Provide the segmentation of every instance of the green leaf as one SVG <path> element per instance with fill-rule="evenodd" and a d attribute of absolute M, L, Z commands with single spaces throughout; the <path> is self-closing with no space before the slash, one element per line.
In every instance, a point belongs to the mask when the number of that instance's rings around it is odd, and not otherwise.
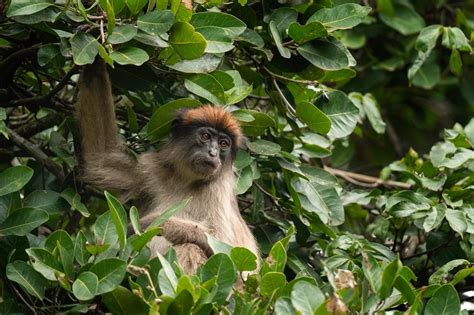
<path fill-rule="evenodd" d="M 139 220 L 139 216 L 138 209 L 134 206 L 133 205 L 130 209 L 129 215 L 130 217 L 130 221 L 135 234 L 140 234 L 141 229 L 141 225 Z"/>
<path fill-rule="evenodd" d="M 252 151 L 255 153 L 262 155 L 272 156 L 280 152 L 281 148 L 277 143 L 276 143 L 261 139 L 251 142 L 247 143 L 247 147 Z"/>
<path fill-rule="evenodd" d="M 453 48 L 449 61 L 449 65 L 451 72 L 458 76 L 461 74 L 462 70 L 462 61 L 461 56 L 458 50 L 454 49 Z"/>
<path fill-rule="evenodd" d="M 215 71 L 221 63 L 221 57 L 211 54 L 205 54 L 201 57 L 196 59 L 190 60 L 182 60 L 172 65 L 166 65 L 170 68 L 176 70 L 180 72 L 189 73 L 207 73 Z"/>
<path fill-rule="evenodd" d="M 460 210 L 447 209 L 445 215 L 448 222 L 452 229 L 458 233 L 462 235 L 467 230 L 468 226 L 466 217 L 464 212 Z"/>
<path fill-rule="evenodd" d="M 30 15 L 38 12 L 44 10 L 44 9 L 54 5 L 53 0 L 11 0 L 10 4 L 6 13 L 7 18 L 8 17 L 27 15 Z"/>
<path fill-rule="evenodd" d="M 185 208 L 190 202 L 192 198 L 193 197 L 189 197 L 187 198 L 182 200 L 174 204 L 169 208 L 161 213 L 159 217 L 154 220 L 147 228 L 147 230 L 149 230 L 153 228 L 161 226 L 162 224 L 174 215 Z"/>
<path fill-rule="evenodd" d="M 374 130 L 379 134 L 385 133 L 386 125 L 381 116 L 378 106 L 378 102 L 372 94 L 368 93 L 363 96 L 363 102 L 364 110 L 371 125 Z"/>
<path fill-rule="evenodd" d="M 230 252 L 230 256 L 234 263 L 238 271 L 242 272 L 243 271 L 252 271 L 256 269 L 257 267 L 257 257 L 253 252 L 246 248 L 242 247 L 233 247 Z"/>
<path fill-rule="evenodd" d="M 297 281 L 294 285 L 291 291 L 291 300 L 292 304 L 296 311 L 303 315 L 312 315 L 314 312 L 325 300 L 324 295 L 318 287 L 305 281 Z"/>
<path fill-rule="evenodd" d="M 232 246 L 225 242 L 216 238 L 210 234 L 206 233 L 207 242 L 214 253 L 223 253 L 229 255 L 231 251 L 232 247 Z"/>
<path fill-rule="evenodd" d="M 321 108 L 322 112 L 324 112 L 331 121 L 331 127 L 327 135 L 331 138 L 342 138 L 350 135 L 353 131 L 357 123 L 359 113 L 358 109 L 344 93 L 338 90 L 327 93 L 327 99 L 324 94 L 317 98 L 316 105 Z"/>
<path fill-rule="evenodd" d="M 382 278 L 381 287 L 379 291 L 379 295 L 381 300 L 384 300 L 391 295 L 394 285 L 394 283 L 399 274 L 402 267 L 402 264 L 398 258 L 397 259 L 393 261 L 386 266 L 383 271 Z"/>
<path fill-rule="evenodd" d="M 270 297 L 274 292 L 278 290 L 282 290 L 286 285 L 287 284 L 286 277 L 283 273 L 279 272 L 268 272 L 262 276 L 262 278 L 260 282 L 260 292 L 262 296 L 266 297 Z"/>
<path fill-rule="evenodd" d="M 421 87 L 427 89 L 431 89 L 439 82 L 441 74 L 441 68 L 436 64 L 430 63 L 426 63 L 417 71 L 412 80 L 413 85 Z"/>
<path fill-rule="evenodd" d="M 446 284 L 438 289 L 433 296 L 427 303 L 425 307 L 424 314 L 427 315 L 437 315 L 460 314 L 460 302 L 459 297 L 455 289 L 452 285 Z"/>
<path fill-rule="evenodd" d="M 315 22 L 319 22 L 330 32 L 339 29 L 349 29 L 354 27 L 362 22 L 364 18 L 368 15 L 372 8 L 365 6 L 361 6 L 357 4 L 351 3 L 347 3 L 345 4 L 339 5 L 332 8 L 324 8 L 317 11 L 308 19 L 307 23 Z"/>
<path fill-rule="evenodd" d="M 214 277 L 217 277 L 216 281 L 217 289 L 213 300 L 218 303 L 223 303 L 231 291 L 233 285 L 237 279 L 236 269 L 232 261 L 229 256 L 225 254 L 220 253 L 210 257 L 208 261 L 204 264 L 200 270 L 200 277 L 202 282 L 207 281 Z"/>
<path fill-rule="evenodd" d="M 316 214 L 324 224 L 334 225 L 335 226 L 344 223 L 344 211 L 341 200 L 334 187 L 327 185 L 320 185 L 315 183 L 311 183 L 304 179 L 294 177 L 291 181 L 291 187 L 298 193 L 298 197 L 302 207 L 307 211 Z"/>
<path fill-rule="evenodd" d="M 304 101 L 296 104 L 296 116 L 303 122 L 312 130 L 321 134 L 327 134 L 331 127 L 331 120 L 319 109 L 314 105 L 308 102 Z"/>
<path fill-rule="evenodd" d="M 193 306 L 193 297 L 189 291 L 185 290 L 182 290 L 171 303 L 169 306 L 168 310 L 168 314 L 184 315 L 191 314 L 191 310 Z"/>
<path fill-rule="evenodd" d="M 464 259 L 455 259 L 448 262 L 441 267 L 432 274 L 429 278 L 429 283 L 430 285 L 437 284 L 443 284 L 448 276 L 450 271 L 461 266 L 465 267 L 469 266 L 470 262 Z"/>
<path fill-rule="evenodd" d="M 81 301 L 85 301 L 90 300 L 96 296 L 98 288 L 99 282 L 97 275 L 89 271 L 85 271 L 80 274 L 74 282 L 72 286 L 73 293 L 77 299 Z"/>
<path fill-rule="evenodd" d="M 197 100 L 188 98 L 181 98 L 183 99 L 178 99 L 161 106 L 155 110 L 147 126 L 147 136 L 152 140 L 156 140 L 161 138 L 168 134 L 170 129 L 171 123 L 175 116 L 176 112 L 180 109 L 191 108 L 196 108 L 202 104 Z"/>
<path fill-rule="evenodd" d="M 106 305 L 108 310 L 113 314 L 120 314 L 149 315 L 149 308 L 145 302 L 137 295 L 131 292 L 126 288 L 122 286 L 118 286 L 114 291 L 107 293 L 103 295 L 101 301 Z"/>
<path fill-rule="evenodd" d="M 174 17 L 173 13 L 169 10 L 165 10 L 161 11 L 153 11 L 144 15 L 139 17 L 137 21 L 137 25 L 139 29 L 147 33 L 152 35 L 157 36 L 161 35 L 169 31 L 174 22 Z"/>
<path fill-rule="evenodd" d="M 182 59 L 189 60 L 198 58 L 203 55 L 207 45 L 205 38 L 199 33 L 195 31 L 193 26 L 191 24 L 183 22 L 176 22 L 172 27 L 170 31 L 169 42 L 170 44 L 176 52 Z"/>
<path fill-rule="evenodd" d="M 222 85 L 216 77 L 210 74 L 197 74 L 185 80 L 185 85 L 186 89 L 193 93 L 206 99 L 214 104 L 226 105 L 226 99 L 224 87 Z"/>
<path fill-rule="evenodd" d="M 456 27 L 444 27 L 443 31 L 442 45 L 450 49 L 458 49 L 456 50 L 471 52 L 472 48 L 468 40 L 462 31 L 462 30 Z"/>
<path fill-rule="evenodd" d="M 296 314 L 296 311 L 291 302 L 291 298 L 286 296 L 280 296 L 276 301 L 274 307 L 275 315 L 281 315 Z"/>
<path fill-rule="evenodd" d="M 158 259 L 163 269 L 159 270 L 158 277 L 160 290 L 166 295 L 173 297 L 175 296 L 177 284 L 178 280 L 175 273 L 173 269 L 167 260 L 161 255 L 157 252 Z"/>
<path fill-rule="evenodd" d="M 404 35 L 410 35 L 419 32 L 425 25 L 423 18 L 417 13 L 410 2 L 401 0 L 394 0 L 393 3 L 394 13 L 391 15 L 384 13 L 379 13 L 379 16 L 382 22 Z"/>
<path fill-rule="evenodd" d="M 382 294 L 381 290 L 383 278 L 382 269 L 378 261 L 370 254 L 365 254 L 363 258 L 363 272 L 368 281 L 373 292 L 377 293 L 378 295 Z M 384 291 L 383 293 L 385 294 L 388 292 Z"/>
<path fill-rule="evenodd" d="M 118 236 L 110 209 L 98 217 L 94 225 L 94 234 L 96 239 L 96 243 L 99 245 L 108 244 L 106 245 L 111 245 L 115 244 L 118 240 Z"/>
<path fill-rule="evenodd" d="M 42 248 L 28 248 L 26 251 L 28 255 L 35 263 L 36 264 L 38 263 L 45 267 L 50 269 L 57 276 L 64 273 L 64 269 L 63 268 L 52 254 L 46 250 Z"/>
<path fill-rule="evenodd" d="M 240 124 L 245 134 L 249 136 L 258 136 L 264 134 L 265 130 L 271 127 L 275 127 L 276 125 L 275 121 L 272 117 L 265 113 L 252 110 L 246 110 L 244 111 L 253 116 L 254 120 L 246 122 L 242 120 Z"/>
<path fill-rule="evenodd" d="M 63 58 L 61 54 L 60 48 L 58 44 L 47 44 L 42 46 L 41 46 L 38 51 L 37 58 L 38 64 L 43 67 L 44 66 L 51 63 L 52 64 L 56 65 L 57 64 L 53 62 L 57 60 L 62 62 Z"/>
<path fill-rule="evenodd" d="M 76 237 L 74 247 L 74 256 L 77 262 L 82 266 L 86 264 L 90 256 L 86 249 L 86 243 L 87 241 L 85 236 L 83 232 L 79 231 Z"/>
<path fill-rule="evenodd" d="M 67 206 L 66 201 L 62 200 L 60 194 L 56 192 L 48 190 L 38 190 L 32 192 L 25 198 L 23 203 L 25 208 L 33 208 L 40 209 L 49 213 L 50 214 L 57 214 Z"/>
<path fill-rule="evenodd" d="M 322 24 L 318 22 L 311 22 L 304 25 L 299 24 L 298 22 L 295 22 L 290 25 L 288 30 L 288 34 L 293 40 L 299 44 L 303 44 L 314 39 L 315 39 L 327 36 L 328 34 L 326 30 Z"/>
<path fill-rule="evenodd" d="M 22 208 L 24 209 L 19 209 L 10 214 L 0 226 L 0 236 L 15 235 L 20 236 L 24 236 L 42 224 L 48 221 L 49 217 L 48 213 L 44 211 L 39 209 L 29 208 Z"/>
<path fill-rule="evenodd" d="M 149 57 L 145 50 L 135 47 L 127 47 L 111 52 L 110 56 L 114 61 L 122 65 L 126 65 L 131 64 L 137 66 L 139 66 L 149 60 Z"/>
<path fill-rule="evenodd" d="M 283 46 L 282 37 L 279 31 L 278 32 L 277 24 L 276 22 L 272 20 L 269 24 L 269 29 L 272 36 L 279 52 L 281 56 L 288 59 L 291 57 L 291 50 Z"/>
<path fill-rule="evenodd" d="M 18 191 L 24 187 L 33 176 L 33 170 L 26 166 L 15 166 L 7 169 L 0 173 L 0 196 L 6 195 L 10 193 Z"/>
<path fill-rule="evenodd" d="M 106 197 L 109 209 L 112 215 L 113 220 L 115 225 L 118 236 L 121 249 L 124 249 L 126 244 L 127 226 L 127 216 L 126 212 L 124 208 L 118 199 L 117 199 L 112 195 L 106 191 L 104 193 Z"/>
<path fill-rule="evenodd" d="M 211 12 L 206 12 L 193 13 L 190 23 L 200 32 L 207 27 L 214 27 L 219 29 L 231 38 L 235 38 L 244 32 L 246 28 L 246 24 L 236 17 L 230 14 L 219 12 Z"/>
<path fill-rule="evenodd" d="M 79 194 L 72 188 L 67 188 L 61 193 L 61 197 L 67 201 L 73 209 L 77 210 L 78 211 L 85 217 L 89 217 L 90 215 L 89 211 L 88 210 L 85 205 L 81 202 L 81 198 Z"/>
<path fill-rule="evenodd" d="M 120 283 L 121 283 L 125 276 L 127 266 L 126 262 L 116 258 L 109 258 L 101 261 L 95 264 L 91 267 L 89 271 L 93 273 L 97 276 L 98 280 L 97 295 L 103 294 L 112 291 L 117 288 Z"/>
<path fill-rule="evenodd" d="M 47 283 L 46 279 L 44 278 L 36 271 L 29 265 L 23 261 L 15 261 L 6 265 L 6 275 L 8 279 L 17 283 L 29 294 L 41 300 L 43 299 Z"/>
<path fill-rule="evenodd" d="M 95 57 L 98 53 L 100 45 L 95 38 L 90 35 L 80 31 L 70 38 L 69 41 L 71 45 L 73 58 L 75 64 L 80 65 L 90 64 L 94 62 Z"/>
<path fill-rule="evenodd" d="M 236 185 L 234 189 L 234 194 L 239 195 L 245 193 L 252 186 L 253 182 L 253 174 L 252 167 L 248 166 L 243 169 L 240 172 L 237 179 Z"/>
<path fill-rule="evenodd" d="M 132 14 L 133 15 L 137 15 L 143 8 L 148 2 L 148 0 L 125 0 L 125 2 L 127 6 Z"/>
<path fill-rule="evenodd" d="M 132 240 L 131 239 L 131 244 L 134 250 L 138 252 L 140 252 L 143 247 L 156 235 L 160 232 L 161 229 L 159 227 L 155 227 L 155 228 L 148 229 L 142 234 Z"/>
<path fill-rule="evenodd" d="M 112 44 L 120 44 L 125 43 L 129 41 L 134 38 L 134 37 L 137 33 L 137 29 L 132 25 L 128 24 L 126 25 L 120 25 L 114 28 L 113 32 L 108 36 L 107 41 Z"/>
<path fill-rule="evenodd" d="M 332 39 L 328 40 L 316 40 L 310 43 L 303 44 L 297 48 L 297 51 L 307 60 L 315 66 L 322 69 L 327 70 L 338 70 L 349 67 L 350 63 L 345 51 L 338 43 L 336 39 Z"/>
<path fill-rule="evenodd" d="M 231 34 L 227 34 L 222 28 L 216 27 L 206 27 L 198 29 L 198 30 L 201 35 L 206 39 L 207 45 L 205 51 L 207 53 L 224 53 L 233 49 L 234 48 L 233 41 Z"/>

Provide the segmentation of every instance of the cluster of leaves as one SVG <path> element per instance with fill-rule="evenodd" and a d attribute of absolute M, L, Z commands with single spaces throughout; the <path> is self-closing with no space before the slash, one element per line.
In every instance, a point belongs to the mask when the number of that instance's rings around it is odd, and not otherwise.
<path fill-rule="evenodd" d="M 282 314 L 407 312 L 411 314 L 457 314 L 473 281 L 474 239 L 474 120 L 468 121 L 474 111 L 472 48 L 468 36 L 474 29 L 470 0 L 463 8 L 443 0 L 410 2 L 405 0 L 348 1 L 342 0 L 306 1 L 196 1 L 166 0 L 101 0 L 97 1 L 9 0 L 0 10 L 0 97 L 0 210 L 0 313 L 23 311 L 41 313 L 107 311 L 120 314 L 151 313 L 185 314 L 190 313 Z M 264 258 L 257 271 L 257 257 L 244 248 L 232 248 L 210 237 L 209 242 L 215 253 L 195 275 L 184 275 L 172 251 L 163 257 L 150 252 L 147 242 L 161 231 L 159 225 L 186 205 L 186 200 L 172 208 L 143 232 L 136 207 L 120 204 L 111 193 L 102 194 L 77 180 L 78 135 L 73 116 L 78 67 L 92 63 L 96 57 L 107 61 L 117 98 L 118 123 L 132 155 L 159 147 L 166 137 L 174 113 L 178 108 L 195 107 L 208 102 L 228 107 L 250 141 L 237 155 L 234 165 L 239 177 L 235 189 L 241 209 L 258 240 Z M 127 237 L 126 225 L 130 222 L 136 234 Z M 433 145 L 445 126 L 443 141 Z M 377 177 L 358 174 L 354 170 L 375 173 Z"/>

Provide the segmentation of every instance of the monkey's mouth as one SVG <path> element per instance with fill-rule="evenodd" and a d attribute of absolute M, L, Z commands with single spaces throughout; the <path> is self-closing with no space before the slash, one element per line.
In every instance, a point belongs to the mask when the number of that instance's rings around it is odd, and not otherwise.
<path fill-rule="evenodd" d="M 218 168 L 218 163 L 212 159 L 206 158 L 201 157 L 196 159 L 193 164 L 194 166 L 195 171 L 199 173 L 207 174 L 215 172 Z"/>

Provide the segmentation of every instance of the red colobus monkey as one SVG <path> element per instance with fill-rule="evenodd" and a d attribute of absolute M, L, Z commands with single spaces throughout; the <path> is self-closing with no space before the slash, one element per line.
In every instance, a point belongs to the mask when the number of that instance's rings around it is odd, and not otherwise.
<path fill-rule="evenodd" d="M 178 112 L 172 124 L 169 142 L 158 152 L 144 153 L 136 160 L 123 151 L 123 144 L 119 141 L 111 87 L 105 63 L 101 60 L 84 68 L 79 82 L 78 113 L 81 135 L 83 179 L 103 189 L 119 192 L 122 201 L 134 200 L 138 201 L 142 215 L 141 224 L 147 226 L 166 209 L 189 196 L 193 197 L 187 207 L 163 224 L 162 235 L 155 237 L 150 244 L 151 251 L 164 254 L 172 245 L 176 251 L 179 262 L 186 272 L 193 273 L 212 253 L 205 232 L 233 246 L 246 247 L 258 256 L 258 248 L 254 237 L 240 214 L 234 191 L 234 178 L 232 163 L 243 138 L 238 122 L 222 108 L 209 105 Z"/>

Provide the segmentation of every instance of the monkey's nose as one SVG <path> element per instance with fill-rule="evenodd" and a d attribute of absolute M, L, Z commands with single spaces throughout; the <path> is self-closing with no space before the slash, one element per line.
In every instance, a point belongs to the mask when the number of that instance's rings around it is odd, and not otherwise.
<path fill-rule="evenodd" d="M 212 157 L 216 157 L 217 155 L 217 150 L 215 149 L 210 149 L 209 151 L 209 155 Z"/>

